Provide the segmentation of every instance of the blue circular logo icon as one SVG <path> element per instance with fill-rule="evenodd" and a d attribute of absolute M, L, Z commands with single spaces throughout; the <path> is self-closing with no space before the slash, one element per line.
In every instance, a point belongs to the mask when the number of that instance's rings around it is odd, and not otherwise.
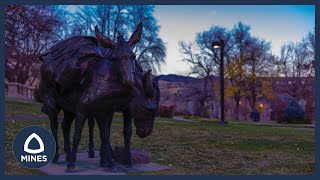
<path fill-rule="evenodd" d="M 19 131 L 16 136 L 13 143 L 13 152 L 16 159 L 19 163 L 25 167 L 30 168 L 41 168 L 45 166 L 52 161 L 55 154 L 56 144 L 54 138 L 50 132 L 46 129 L 40 126 L 28 126 Z"/>

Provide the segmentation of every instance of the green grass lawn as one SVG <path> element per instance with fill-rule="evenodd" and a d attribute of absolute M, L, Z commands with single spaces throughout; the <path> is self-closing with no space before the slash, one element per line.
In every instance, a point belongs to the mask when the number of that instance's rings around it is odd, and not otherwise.
<path fill-rule="evenodd" d="M 216 123 L 203 122 L 199 121 L 195 123 L 183 123 L 167 118 L 160 118 L 156 120 L 154 130 L 150 136 L 141 140 L 134 134 L 132 140 L 132 147 L 142 149 L 151 152 L 152 156 L 150 161 L 170 166 L 170 170 L 156 172 L 140 173 L 137 174 L 178 175 L 246 175 L 250 174 L 267 175 L 309 175 L 315 173 L 315 134 L 314 129 L 299 128 L 280 126 L 257 126 L 249 123 L 230 122 L 228 126 L 223 126 Z M 22 128 L 29 125 L 40 125 L 49 129 L 49 121 L 39 120 L 38 121 L 6 120 L 5 143 L 6 174 L 13 175 L 41 174 L 41 172 L 24 168 L 17 163 L 12 154 L 12 141 L 17 132 Z M 19 114 L 26 115 L 31 114 L 41 115 L 39 104 L 31 103 L 24 104 L 24 103 L 12 101 L 7 101 L 6 108 L 7 114 Z M 114 122 L 112 126 L 111 139 L 113 146 L 121 146 L 123 142 L 121 122 Z M 79 150 L 83 152 L 87 151 L 88 137 L 88 130 L 86 125 L 82 134 L 82 138 Z M 95 149 L 99 149 L 100 140 L 98 128 L 95 126 Z M 63 141 L 61 127 L 59 133 L 60 152 L 63 153 Z M 121 118 L 121 115 L 117 114 L 116 118 Z"/>
<path fill-rule="evenodd" d="M 6 116 L 18 116 L 22 115 L 31 116 L 47 116 L 39 110 L 41 110 L 41 105 L 40 103 L 32 102 L 21 101 L 11 100 L 7 100 L 6 99 L 5 104 L 6 102 L 5 109 Z"/>

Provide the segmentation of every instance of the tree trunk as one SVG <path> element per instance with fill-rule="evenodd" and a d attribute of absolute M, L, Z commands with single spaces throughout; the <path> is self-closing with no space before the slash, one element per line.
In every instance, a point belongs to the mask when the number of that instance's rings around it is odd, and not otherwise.
<path fill-rule="evenodd" d="M 253 110 L 255 113 L 257 108 L 256 107 L 256 89 L 257 88 L 253 87 L 252 94 L 252 102 Z"/>
<path fill-rule="evenodd" d="M 204 101 L 203 105 L 204 103 L 203 110 L 203 115 L 205 116 L 209 115 L 207 113 L 207 103 L 208 105 L 207 100 L 207 94 L 208 96 L 207 92 L 208 94 L 207 89 L 207 80 L 208 76 L 204 78 L 204 82 L 205 80 L 204 85 L 204 100 L 202 101 Z"/>
<path fill-rule="evenodd" d="M 109 38 L 110 36 L 110 5 L 106 5 L 108 6 L 107 17 L 107 22 L 108 20 L 107 24 L 108 22 L 107 27 L 107 32 L 108 30 L 107 34 Z"/>
<path fill-rule="evenodd" d="M 239 110 L 240 106 L 239 105 L 239 101 L 236 100 L 235 103 L 236 101 L 235 114 L 235 120 L 239 120 Z"/>
<path fill-rule="evenodd" d="M 118 5 L 117 7 L 118 9 L 116 17 L 114 24 L 114 25 L 113 40 L 116 41 L 117 34 L 118 30 L 118 22 L 121 11 L 121 7 Z"/>
<path fill-rule="evenodd" d="M 252 90 L 252 102 L 253 108 L 252 106 L 253 112 L 256 112 L 256 98 L 257 94 L 256 89 L 257 84 L 256 79 L 256 65 L 255 61 L 256 63 L 255 59 L 253 62 L 252 71 L 252 88 L 251 86 Z"/>

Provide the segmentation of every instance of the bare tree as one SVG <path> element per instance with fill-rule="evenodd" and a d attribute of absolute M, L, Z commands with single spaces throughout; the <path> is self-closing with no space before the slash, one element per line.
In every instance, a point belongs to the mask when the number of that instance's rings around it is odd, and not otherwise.
<path fill-rule="evenodd" d="M 315 52 L 315 44 L 314 34 L 310 32 L 307 36 L 303 38 L 301 42 L 294 43 L 292 42 L 285 44 L 281 47 L 281 53 L 279 59 L 279 66 L 282 74 L 288 79 L 287 86 L 287 93 L 294 99 L 304 98 L 306 95 L 306 89 L 311 86 L 311 81 L 314 76 Z"/>
<path fill-rule="evenodd" d="M 160 71 L 161 64 L 165 63 L 166 52 L 166 48 L 164 43 L 160 37 L 159 38 L 159 33 L 160 27 L 157 23 L 157 21 L 153 14 L 154 12 L 154 6 L 144 5 L 138 5 L 136 6 L 131 6 L 128 8 L 130 16 L 132 20 L 131 29 L 133 29 L 137 26 L 139 22 L 143 22 L 143 37 L 140 43 L 136 44 L 134 50 L 137 55 L 137 60 L 141 63 L 142 67 L 147 69 L 151 69 L 155 72 Z"/>
<path fill-rule="evenodd" d="M 250 33 L 250 26 L 244 24 L 239 21 L 230 32 L 232 41 L 230 41 L 232 44 L 229 54 L 228 58 L 226 58 L 226 73 L 227 77 L 230 81 L 231 84 L 226 88 L 227 95 L 231 96 L 235 103 L 235 120 L 239 120 L 239 115 L 240 103 L 241 99 L 245 96 L 245 88 L 246 72 L 244 68 L 245 63 L 249 60 L 249 53 L 250 49 L 249 46 L 252 42 L 252 37 Z"/>
<path fill-rule="evenodd" d="M 189 72 L 189 75 L 195 75 L 204 79 L 203 87 L 195 87 L 197 94 L 201 93 L 203 102 L 202 105 L 202 109 L 206 110 L 205 104 L 208 104 L 209 99 L 215 98 L 212 95 L 214 90 L 213 87 L 213 80 L 212 75 L 218 74 L 218 68 L 220 62 L 216 52 L 212 47 L 212 41 L 217 40 L 224 39 L 226 46 L 225 50 L 225 54 L 228 54 L 228 52 L 231 48 L 229 45 L 230 38 L 230 34 L 225 30 L 227 29 L 217 26 L 213 26 L 208 30 L 206 30 L 197 34 L 196 39 L 194 44 L 181 41 L 179 43 L 183 57 L 182 61 L 188 62 L 191 66 L 191 72 Z M 210 83 L 211 87 L 207 87 Z"/>
<path fill-rule="evenodd" d="M 37 57 L 40 53 L 44 52 L 57 41 L 62 39 L 65 33 L 59 33 L 63 27 L 62 17 L 66 14 L 63 8 L 59 6 L 22 6 L 18 5 L 16 6 L 7 6 L 5 13 L 5 47 L 6 53 L 5 57 L 6 61 L 6 77 L 8 81 L 15 81 L 24 84 L 30 76 L 39 76 L 38 71 L 34 71 L 33 68 L 38 62 Z"/>
<path fill-rule="evenodd" d="M 157 25 L 157 21 L 154 15 L 154 6 L 146 5 L 136 5 L 132 6 L 116 5 L 107 5 L 91 6 L 87 5 L 82 7 L 73 15 L 71 19 L 73 31 L 73 35 L 94 35 L 94 26 L 98 25 L 102 31 L 115 41 L 118 33 L 122 34 L 126 39 L 141 21 L 143 24 L 143 35 L 142 41 L 135 45 L 134 50 L 137 56 L 137 59 L 144 68 L 152 69 L 156 73 L 160 68 L 161 64 L 165 63 L 166 51 L 165 44 L 158 35 L 160 27 Z"/>
<path fill-rule="evenodd" d="M 303 46 L 305 49 L 308 55 L 308 60 L 311 66 L 310 69 L 311 74 L 309 75 L 314 76 L 315 74 L 315 28 L 312 32 L 311 30 L 303 39 L 301 43 L 305 45 Z"/>
<path fill-rule="evenodd" d="M 265 40 L 254 37 L 249 45 L 250 49 L 249 50 L 249 57 L 244 67 L 246 70 L 246 82 L 245 86 L 246 92 L 246 99 L 248 100 L 253 112 L 257 112 L 257 104 L 256 104 L 259 99 L 259 95 L 263 97 L 269 95 L 265 93 L 270 92 L 272 91 L 264 91 L 267 89 L 271 90 L 269 86 L 270 84 L 271 83 L 266 83 L 266 79 L 264 80 L 260 77 L 264 77 L 268 76 L 268 68 L 271 64 L 270 63 L 270 57 L 271 59 L 272 55 L 270 52 L 270 42 L 265 41 Z"/>

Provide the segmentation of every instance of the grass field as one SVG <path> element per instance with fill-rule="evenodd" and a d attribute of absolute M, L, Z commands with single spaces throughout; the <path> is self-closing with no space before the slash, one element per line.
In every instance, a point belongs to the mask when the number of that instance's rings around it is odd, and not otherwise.
<path fill-rule="evenodd" d="M 274 126 L 258 126 L 253 123 L 230 122 L 227 126 L 218 125 L 218 123 L 206 121 L 198 121 L 195 123 L 184 123 L 166 118 L 157 118 L 155 125 L 154 130 L 150 136 L 144 139 L 140 139 L 134 134 L 132 140 L 132 147 L 142 149 L 151 152 L 152 156 L 150 161 L 170 166 L 170 170 L 148 173 L 138 173 L 142 174 L 173 175 L 249 175 L 253 174 L 258 175 L 308 175 L 315 174 L 315 133 L 313 128 L 284 127 L 286 125 Z M 49 130 L 49 121 L 41 120 L 7 120 L 5 131 L 5 144 L 6 174 L 13 175 L 42 174 L 38 171 L 24 168 L 17 163 L 13 156 L 11 147 L 13 139 L 17 132 L 22 128 L 29 125 L 39 125 L 44 126 Z M 17 114 L 22 115 L 44 116 L 40 111 L 40 105 L 35 103 L 25 103 L 10 100 L 12 101 L 6 101 L 6 114 L 12 116 Z M 113 146 L 121 146 L 123 142 L 121 121 L 115 121 L 112 126 L 111 139 Z M 88 130 L 86 125 L 82 135 L 81 144 L 79 148 L 80 151 L 87 151 L 88 137 Z M 99 149 L 100 140 L 98 128 L 95 126 L 95 149 Z M 60 127 L 59 132 L 59 142 L 61 148 L 63 143 L 62 132 Z M 118 119 L 122 116 L 118 114 L 115 118 Z M 63 153 L 62 148 L 59 152 Z"/>

